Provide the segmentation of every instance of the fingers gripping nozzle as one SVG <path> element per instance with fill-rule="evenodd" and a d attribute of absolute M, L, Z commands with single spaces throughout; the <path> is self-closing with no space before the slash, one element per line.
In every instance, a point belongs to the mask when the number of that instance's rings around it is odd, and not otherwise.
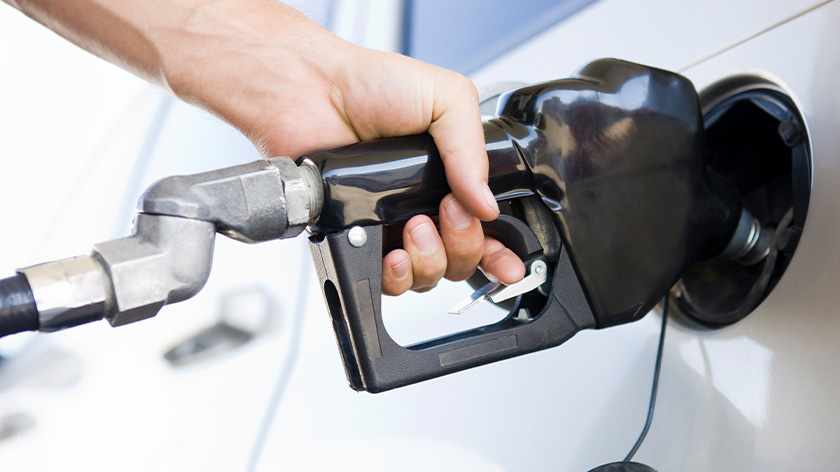
<path fill-rule="evenodd" d="M 441 157 L 430 134 L 376 140 L 318 152 L 297 160 L 278 158 L 190 176 L 171 177 L 154 184 L 141 198 L 133 235 L 96 245 L 91 255 L 24 268 L 39 314 L 40 330 L 54 330 L 105 317 L 115 326 L 154 316 L 162 306 L 190 298 L 201 289 L 209 276 L 215 232 L 249 243 L 296 236 L 308 226 L 313 233 L 310 246 L 350 385 L 355 389 L 378 392 L 562 344 L 581 329 L 606 328 L 644 317 L 693 263 L 722 254 L 747 265 L 766 252 L 767 239 L 742 208 L 737 188 L 708 173 L 702 114 L 695 89 L 686 78 L 667 71 L 611 59 L 590 62 L 573 77 L 515 89 L 501 96 L 498 117 L 483 123 L 489 165 L 488 184 L 511 220 L 497 236 L 528 264 L 529 274 L 522 283 L 490 290 L 484 295 L 510 311 L 497 323 L 403 347 L 387 334 L 380 309 L 384 226 L 398 225 L 418 214 L 436 216 L 441 199 L 449 192 Z M 24 300 L 6 311 L 29 305 Z"/>
<path fill-rule="evenodd" d="M 310 155 L 323 175 L 327 198 L 311 247 L 351 388 L 375 393 L 561 344 L 582 329 L 605 328 L 637 320 L 646 315 L 693 263 L 724 254 L 745 263 L 761 255 L 764 245 L 748 214 L 744 213 L 736 186 L 708 172 L 703 120 L 696 90 L 689 80 L 675 73 L 612 59 L 601 59 L 584 66 L 574 77 L 517 88 L 500 96 L 497 117 L 483 123 L 489 163 L 489 185 L 497 200 L 527 227 L 513 233 L 532 234 L 540 249 L 519 254 L 530 270 L 526 280 L 508 287 L 486 285 L 454 310 L 458 312 L 486 297 L 509 311 L 507 317 L 494 324 L 405 347 L 396 344 L 384 328 L 381 311 L 381 266 L 370 262 L 381 257 L 381 226 L 395 225 L 417 214 L 435 214 L 440 200 L 447 192 L 440 155 L 428 135 L 376 141 Z M 352 245 L 348 228 L 356 224 L 368 232 L 367 244 Z"/>
<path fill-rule="evenodd" d="M 164 305 L 186 300 L 199 292 L 208 279 L 212 262 L 215 233 L 218 232 L 237 240 L 250 243 L 298 236 L 304 228 L 317 220 L 323 200 L 319 174 L 306 160 L 299 167 L 289 158 L 280 157 L 193 175 L 168 177 L 152 185 L 141 197 L 132 236 L 96 244 L 91 254 L 32 266 L 19 270 L 28 280 L 38 312 L 40 331 L 52 331 L 105 318 L 115 327 L 154 316 Z"/>

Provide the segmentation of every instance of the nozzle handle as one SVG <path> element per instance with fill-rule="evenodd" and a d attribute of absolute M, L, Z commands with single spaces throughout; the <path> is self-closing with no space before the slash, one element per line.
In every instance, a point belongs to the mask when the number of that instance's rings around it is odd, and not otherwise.
<path fill-rule="evenodd" d="M 357 143 L 304 156 L 298 162 L 309 161 L 317 167 L 323 182 L 323 206 L 314 230 L 322 232 L 348 228 L 355 225 L 390 224 L 403 222 L 418 214 L 437 215 L 440 201 L 450 192 L 440 155 L 432 137 L 426 133 L 417 135 L 387 138 Z M 484 133 L 489 162 L 489 185 L 497 200 L 534 195 L 530 172 L 512 137 L 495 122 L 484 122 Z"/>
<path fill-rule="evenodd" d="M 354 245 L 347 230 L 310 238 L 310 247 L 327 304 L 350 386 L 357 391 L 380 392 L 562 344 L 580 330 L 595 327 L 595 320 L 566 250 L 562 249 L 554 272 L 551 291 L 542 310 L 531 318 L 523 319 L 512 313 L 497 323 L 404 347 L 395 342 L 385 329 L 381 309 L 381 264 L 370 261 L 380 261 L 382 248 L 382 225 L 363 226 L 367 236 L 365 243 L 360 246 Z"/>

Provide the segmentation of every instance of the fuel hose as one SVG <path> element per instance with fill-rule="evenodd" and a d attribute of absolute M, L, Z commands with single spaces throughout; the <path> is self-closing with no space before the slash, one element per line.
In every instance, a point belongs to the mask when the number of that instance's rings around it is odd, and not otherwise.
<path fill-rule="evenodd" d="M 0 337 L 26 331 L 39 330 L 39 316 L 30 286 L 25 276 L 20 274 L 0 280 Z"/>

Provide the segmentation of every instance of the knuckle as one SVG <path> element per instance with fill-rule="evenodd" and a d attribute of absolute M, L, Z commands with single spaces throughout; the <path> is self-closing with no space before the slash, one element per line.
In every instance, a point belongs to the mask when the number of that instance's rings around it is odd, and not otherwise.
<path fill-rule="evenodd" d="M 386 284 L 383 284 L 382 291 L 383 294 L 387 296 L 396 296 L 400 295 L 406 291 L 399 288 L 395 288 L 390 286 Z"/>
<path fill-rule="evenodd" d="M 478 93 L 477 88 L 471 80 L 465 76 L 460 74 L 456 74 L 458 78 L 457 84 L 461 90 L 464 94 L 468 94 L 471 98 L 473 97 L 478 98 Z"/>
<path fill-rule="evenodd" d="M 473 269 L 465 269 L 453 271 L 449 271 L 445 274 L 445 278 L 452 281 L 459 281 L 466 280 L 474 274 L 476 269 L 472 268 Z"/>
<path fill-rule="evenodd" d="M 405 292 L 411 288 L 411 280 L 395 280 L 389 277 L 384 277 L 382 283 L 382 290 L 383 294 L 390 296 L 395 296 L 400 295 Z"/>
<path fill-rule="evenodd" d="M 444 275 L 447 269 L 447 262 L 445 257 L 435 258 L 428 258 L 419 263 L 413 265 L 412 289 L 417 291 L 417 288 L 431 288 L 435 286 Z"/>
<path fill-rule="evenodd" d="M 413 291 L 418 293 L 422 293 L 427 292 L 433 289 L 437 286 L 437 282 L 433 282 L 435 283 L 421 285 L 413 287 L 412 290 Z"/>
<path fill-rule="evenodd" d="M 462 247 L 457 250 L 448 251 L 447 253 L 450 266 L 454 268 L 475 268 L 479 263 L 484 253 L 483 245 L 479 244 L 470 244 Z"/>
<path fill-rule="evenodd" d="M 424 285 L 431 281 L 435 284 L 442 276 L 446 270 L 446 264 L 437 264 L 433 265 L 422 265 L 414 269 L 414 279 L 417 280 L 419 285 Z"/>
<path fill-rule="evenodd" d="M 472 248 L 460 254 L 448 253 L 448 259 L 447 269 L 445 273 L 445 278 L 455 281 L 464 280 L 470 277 L 476 270 L 482 258 L 482 249 L 479 245 L 478 249 Z"/>

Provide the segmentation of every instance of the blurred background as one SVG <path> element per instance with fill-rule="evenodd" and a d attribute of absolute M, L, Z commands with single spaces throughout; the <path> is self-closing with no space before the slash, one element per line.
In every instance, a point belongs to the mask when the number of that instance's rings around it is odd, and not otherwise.
<path fill-rule="evenodd" d="M 49 335 L 24 334 L 0 340 L 0 469 L 6 471 L 83 470 L 337 470 L 582 471 L 624 457 L 644 424 L 659 330 L 658 315 L 602 332 L 583 332 L 561 347 L 380 394 L 354 393 L 348 386 L 304 238 L 249 246 L 219 237 L 210 281 L 194 300 L 167 307 L 154 319 L 114 329 L 104 321 Z M 4 275 L 35 263 L 89 252 L 93 243 L 129 234 L 137 198 L 150 183 L 169 175 L 200 172 L 259 159 L 258 153 L 242 135 L 214 117 L 73 46 L 4 4 L 0 9 L 0 265 Z M 484 93 L 499 83 L 528 83 L 568 76 L 585 62 L 600 57 L 617 57 L 688 73 L 700 85 L 760 65 L 758 58 L 702 67 L 708 59 L 822 3 L 818 2 L 724 2 L 685 2 L 614 0 L 533 0 L 529 2 L 409 0 L 309 1 L 291 3 L 319 24 L 361 46 L 402 53 L 467 74 Z M 702 349 L 694 331 L 676 326 L 663 369 L 672 429 L 655 426 L 638 456 L 679 470 L 710 451 L 689 452 L 684 446 L 693 429 L 716 432 L 715 446 L 725 443 L 753 458 L 752 441 L 767 415 L 768 399 L 732 386 L 747 375 L 757 391 L 769 382 L 773 350 L 732 331 Z M 463 284 L 444 284 L 429 295 L 411 295 L 385 300 L 386 325 L 395 339 L 405 344 L 491 322 L 504 314 L 492 309 L 457 319 L 443 313 L 470 290 Z M 739 451 L 720 456 L 739 466 L 717 470 L 752 470 Z M 729 369 L 731 354 L 749 357 L 757 369 Z M 701 406 L 728 412 L 709 420 L 697 420 Z M 676 441 L 673 425 L 684 432 Z"/>
<path fill-rule="evenodd" d="M 578 436 L 574 422 L 552 407 L 552 392 L 589 375 L 581 365 L 559 368 L 540 353 L 528 365 L 506 363 L 380 395 L 357 394 L 348 388 L 305 239 L 301 239 L 248 246 L 219 237 L 211 279 L 204 290 L 188 303 L 170 306 L 154 319 L 114 330 L 105 321 L 50 335 L 28 334 L 2 340 L 0 372 L 0 466 L 5 470 L 115 469 L 122 470 L 401 470 L 537 470 L 543 461 L 534 451 L 556 442 L 558 424 Z M 0 221 L 4 221 L 0 264 L 7 272 L 42 261 L 90 252 L 91 243 L 129 234 L 137 197 L 153 181 L 172 174 L 194 173 L 258 159 L 258 154 L 246 139 L 224 123 L 70 44 L 9 7 L 0 7 L 0 111 Z M 302 2 L 294 5 L 315 21 L 354 43 L 380 50 L 410 51 L 418 58 L 468 73 L 588 2 L 536 2 L 527 9 L 512 8 L 504 2 L 405 2 L 383 0 Z M 469 291 L 460 286 L 438 288 L 431 297 L 386 299 L 387 326 L 398 341 L 408 343 L 493 320 L 494 314 L 455 318 L 443 313 Z M 614 454 L 630 446 L 643 421 L 647 379 L 638 383 L 638 405 Z M 642 371 L 649 374 L 655 333 L 635 344 L 631 356 L 646 356 Z M 219 326 L 231 325 L 254 335 L 250 340 L 228 339 Z M 208 337 L 227 346 L 194 354 L 195 342 L 208 342 Z M 578 405 L 593 401 L 594 384 L 576 394 Z M 186 359 L 172 363 L 164 355 L 179 344 Z M 514 72 L 491 80 L 528 80 Z M 464 22 L 482 11 L 484 21 Z M 531 424 L 538 410 L 543 426 Z M 457 32 L 458 42 L 441 32 Z"/>

